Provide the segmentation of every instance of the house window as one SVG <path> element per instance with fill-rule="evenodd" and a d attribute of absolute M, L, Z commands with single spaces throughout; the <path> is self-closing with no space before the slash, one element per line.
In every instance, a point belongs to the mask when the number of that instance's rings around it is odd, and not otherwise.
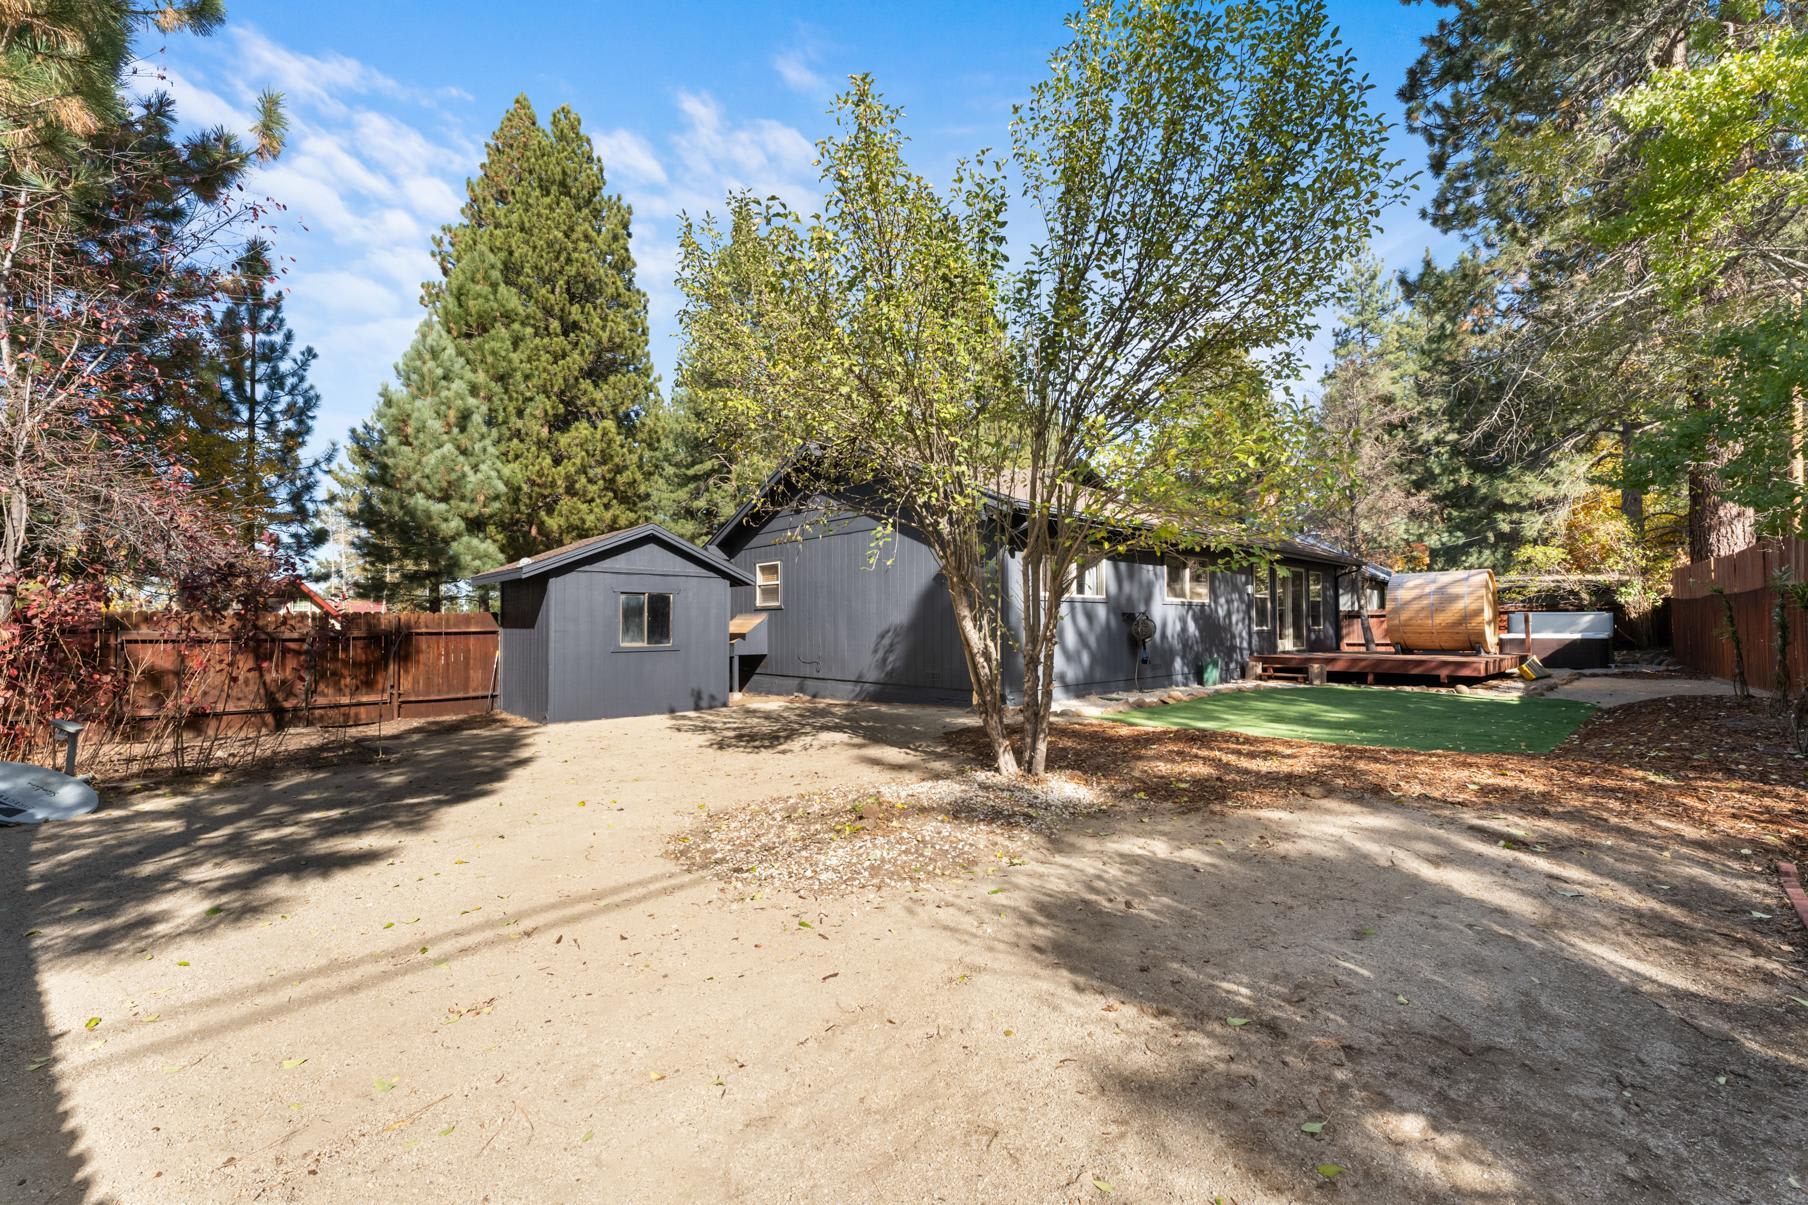
<path fill-rule="evenodd" d="M 1324 573 L 1315 571 L 1308 574 L 1308 621 L 1310 629 L 1315 631 L 1323 627 L 1324 621 Z"/>
<path fill-rule="evenodd" d="M 781 563 L 777 561 L 757 563 L 755 576 L 756 608 L 777 608 L 781 606 Z"/>
<path fill-rule="evenodd" d="M 1373 612 L 1385 610 L 1385 584 L 1370 581 L 1365 587 L 1368 609 Z"/>
<path fill-rule="evenodd" d="M 1255 571 L 1254 578 L 1255 628 L 1259 631 L 1271 630 L 1273 623 L 1272 598 L 1272 589 L 1270 577 L 1266 567 Z"/>
<path fill-rule="evenodd" d="M 624 647 L 670 646 L 672 642 L 672 593 L 642 593 L 636 592 L 620 594 L 620 644 Z"/>
<path fill-rule="evenodd" d="M 1072 568 L 1071 584 L 1066 593 L 1067 598 L 1085 598 L 1100 599 L 1105 598 L 1104 565 L 1102 561 L 1090 564 L 1076 563 Z"/>
<path fill-rule="evenodd" d="M 1169 601 L 1210 602 L 1210 569 L 1202 562 L 1192 559 L 1168 558 L 1166 562 L 1166 596 Z"/>

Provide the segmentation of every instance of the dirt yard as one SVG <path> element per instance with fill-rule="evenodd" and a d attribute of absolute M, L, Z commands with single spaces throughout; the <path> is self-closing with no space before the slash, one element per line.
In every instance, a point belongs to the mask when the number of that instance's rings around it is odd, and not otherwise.
<path fill-rule="evenodd" d="M 1717 698 L 1640 703 L 1602 715 L 1549 759 L 1405 754 L 1103 724 L 1062 726 L 1055 758 L 1077 782 L 1119 784 L 1123 801 L 1047 831 L 995 822 L 966 835 L 991 850 L 970 871 L 911 885 L 804 893 L 681 853 L 724 815 L 775 796 L 828 796 L 958 774 L 972 746 L 949 713 L 901 708 L 771 703 L 691 716 L 537 728 L 505 722 L 429 725 L 221 784 L 134 793 L 77 822 L 0 833 L 8 1124 L 0 1134 L 0 1196 L 9 1202 L 798 1200 L 951 1201 L 1808 1201 L 1808 937 L 1777 889 L 1771 863 L 1799 841 L 1808 785 L 1753 712 Z"/>

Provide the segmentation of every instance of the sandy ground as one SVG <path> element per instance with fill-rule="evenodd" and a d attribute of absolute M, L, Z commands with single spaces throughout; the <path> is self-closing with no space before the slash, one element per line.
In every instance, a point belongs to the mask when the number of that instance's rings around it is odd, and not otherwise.
<path fill-rule="evenodd" d="M 1720 696 L 1731 697 L 1734 690 L 1729 682 L 1705 677 L 1675 677 L 1610 671 L 1582 673 L 1552 690 L 1549 697 L 1578 700 L 1606 708 L 1653 698 L 1682 695 Z"/>
<path fill-rule="evenodd" d="M 1036 843 L 1029 860 L 922 891 L 845 899 L 740 898 L 660 853 L 696 813 L 802 789 L 937 773 L 948 712 L 881 707 L 763 705 L 700 715 L 539 728 L 500 722 L 418 728 L 388 741 L 382 758 L 348 755 L 209 787 L 116 800 L 93 818 L 0 834 L 6 1126 L 0 1129 L 0 1197 L 8 1201 L 1150 1201 L 1786 1201 L 1808 1176 L 1808 1013 L 1801 931 L 1774 887 L 1725 841 L 1590 822 L 1561 823 L 1352 797 L 1159 817 L 1111 814 Z"/>

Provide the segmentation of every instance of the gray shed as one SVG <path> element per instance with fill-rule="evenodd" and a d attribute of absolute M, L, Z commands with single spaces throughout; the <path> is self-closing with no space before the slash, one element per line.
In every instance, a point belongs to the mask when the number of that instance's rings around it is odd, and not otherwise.
<path fill-rule="evenodd" d="M 730 585 L 752 585 L 749 574 L 713 551 L 696 547 L 656 524 L 646 524 L 567 545 L 473 577 L 472 583 L 501 588 L 500 709 L 542 723 L 689 711 L 726 705 L 730 688 Z"/>

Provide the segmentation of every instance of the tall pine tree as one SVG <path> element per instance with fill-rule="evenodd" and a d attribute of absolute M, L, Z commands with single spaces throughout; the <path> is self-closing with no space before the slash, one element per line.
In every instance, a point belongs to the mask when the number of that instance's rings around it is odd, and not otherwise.
<path fill-rule="evenodd" d="M 443 326 L 431 317 L 422 324 L 397 367 L 398 386 L 383 385 L 374 415 L 352 432 L 347 464 L 334 475 L 342 495 L 336 500 L 357 528 L 351 543 L 360 563 L 359 593 L 396 605 L 442 609 L 445 586 L 500 563 L 502 555 L 485 531 L 486 521 L 505 493 L 494 438 L 474 376 Z"/>
<path fill-rule="evenodd" d="M 248 543 L 271 535 L 285 552 L 298 557 L 311 553 L 326 537 L 316 515 L 316 486 L 333 450 L 310 456 L 307 451 L 319 405 L 319 394 L 307 378 L 316 354 L 311 346 L 296 352 L 294 335 L 285 320 L 282 291 L 272 289 L 272 257 L 269 243 L 254 239 L 237 261 L 227 283 L 227 302 L 213 323 L 213 357 L 198 438 L 190 442 L 198 483 L 230 514 Z"/>
<path fill-rule="evenodd" d="M 434 246 L 444 278 L 426 288 L 427 300 L 469 364 L 493 425 L 506 493 L 492 520 L 491 534 L 509 559 L 641 521 L 647 513 L 649 489 L 645 447 L 658 397 L 648 352 L 646 298 L 635 282 L 628 205 L 607 190 L 604 168 L 574 111 L 561 107 L 543 128 L 526 98 L 519 96 L 489 142 L 481 171 L 470 182 L 460 221 L 445 228 Z"/>

